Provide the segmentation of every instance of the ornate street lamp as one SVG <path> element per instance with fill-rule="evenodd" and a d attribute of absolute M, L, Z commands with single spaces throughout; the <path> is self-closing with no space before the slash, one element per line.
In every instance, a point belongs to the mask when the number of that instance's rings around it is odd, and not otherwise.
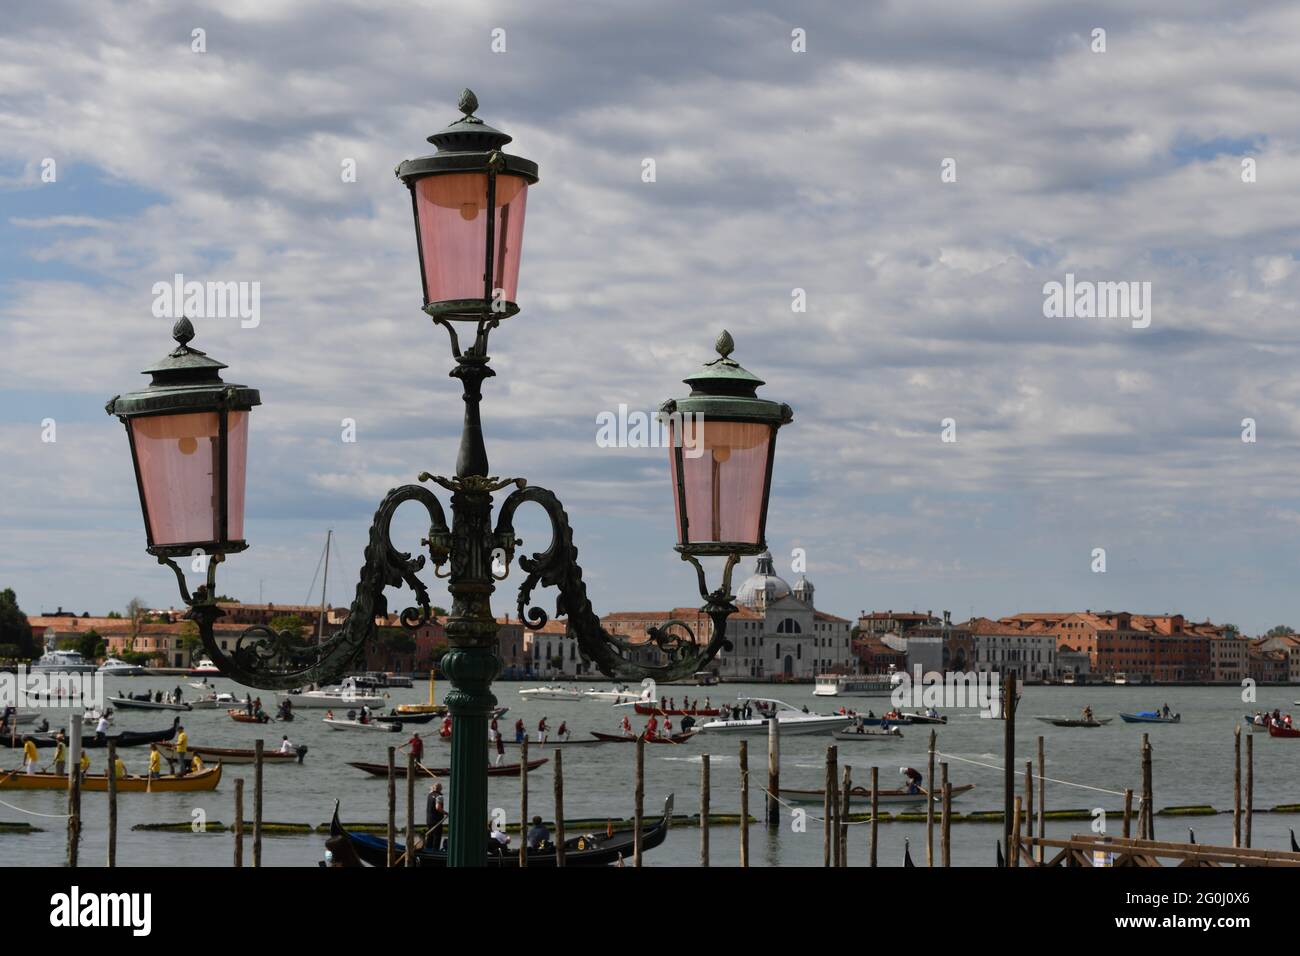
<path fill-rule="evenodd" d="M 260 402 L 257 391 L 219 381 L 219 364 L 188 346 L 194 328 L 182 319 L 174 331 L 180 347 L 155 367 L 150 388 L 108 402 L 108 411 L 122 418 L 131 438 L 150 552 L 173 569 L 205 650 L 226 676 L 254 688 L 282 689 L 340 678 L 376 633 L 375 617 L 387 612 L 385 588 L 407 585 L 418 605 L 400 612 L 403 626 L 416 628 L 433 616 L 427 588 L 419 577 L 427 556 L 398 551 L 389 538 L 392 517 L 402 502 L 417 501 L 425 507 L 431 522 L 423 545 L 436 577 L 446 579 L 453 605 L 445 623 L 450 649 L 441 663 L 453 685 L 445 700 L 453 720 L 448 864 L 481 867 L 487 858 L 487 723 L 495 703 L 490 684 L 500 671 L 496 620 L 489 601 L 498 581 L 506 578 L 519 540 L 512 522 L 520 505 L 538 504 L 550 519 L 552 534 L 548 550 L 519 558 L 518 615 L 531 630 L 543 627 L 550 616 L 529 602 L 536 587 L 557 587 L 556 611 L 585 659 L 611 678 L 673 680 L 703 669 L 725 647 L 727 617 L 736 611 L 730 576 L 739 557 L 763 551 L 776 430 L 792 419 L 790 408 L 755 396 L 761 382 L 729 357 L 735 345 L 725 331 L 717 342 L 718 357 L 688 379 L 691 395 L 662 405 L 661 414 L 675 440 L 671 459 L 680 555 L 694 566 L 712 631 L 706 642 L 683 621 L 670 621 L 647 632 L 659 662 L 647 664 L 633 660 L 639 644 L 605 631 L 588 598 L 566 513 L 555 494 L 519 479 L 490 476 L 480 419 L 481 383 L 489 376 L 488 336 L 504 318 L 514 315 L 526 194 L 538 177 L 535 163 L 499 151 L 511 138 L 474 117 L 477 99 L 466 90 L 459 101 L 464 117 L 430 138 L 438 152 L 397 166 L 397 174 L 411 191 L 425 312 L 448 331 L 465 402 L 464 423 L 454 477 L 418 476 L 450 492 L 451 526 L 436 495 L 422 483 L 391 489 L 376 511 L 354 602 L 343 628 L 314 645 L 261 625 L 245 629 L 229 653 L 217 646 L 212 625 L 223 613 L 216 601 L 215 570 L 225 554 L 242 550 L 243 485 L 248 409 Z M 174 558 L 199 549 L 210 556 L 205 584 L 191 592 Z M 725 557 L 721 585 L 710 591 L 700 557 Z M 514 487 L 502 502 L 492 523 L 493 494 Z M 473 343 L 462 350 L 458 328 L 473 328 Z"/>

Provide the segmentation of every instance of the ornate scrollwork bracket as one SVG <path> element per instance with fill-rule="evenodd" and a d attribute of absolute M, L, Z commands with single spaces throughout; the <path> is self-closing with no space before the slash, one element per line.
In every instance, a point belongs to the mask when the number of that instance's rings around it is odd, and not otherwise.
<path fill-rule="evenodd" d="M 343 628 L 319 643 L 305 642 L 286 631 L 279 632 L 260 624 L 244 629 L 231 652 L 223 651 L 215 639 L 214 624 L 225 613 L 216 602 L 215 573 L 223 555 L 217 554 L 208 557 L 206 582 L 190 594 L 183 572 L 170 557 L 159 557 L 159 562 L 170 566 L 177 576 L 183 600 L 189 608 L 186 618 L 196 622 L 204 650 L 225 675 L 247 686 L 265 689 L 288 689 L 310 682 L 326 683 L 341 676 L 377 631 L 375 616 L 387 614 L 386 588 L 407 585 L 415 592 L 416 606 L 404 609 L 399 616 L 403 627 L 415 629 L 433 617 L 427 588 L 416 574 L 425 566 L 426 556 L 399 551 L 391 542 L 390 526 L 398 506 L 412 500 L 424 505 L 431 519 L 430 531 L 423 543 L 436 570 L 449 559 L 450 538 L 442 505 L 433 493 L 420 485 L 407 485 L 388 491 L 374 517 L 354 600 Z"/>
<path fill-rule="evenodd" d="M 529 485 L 510 494 L 502 504 L 495 529 L 497 539 L 515 538 L 513 523 L 515 511 L 524 503 L 536 503 L 549 515 L 553 536 L 548 550 L 519 558 L 519 566 L 528 575 L 519 587 L 517 607 L 520 618 L 531 629 L 541 629 L 550 618 L 541 607 L 528 605 L 536 586 L 557 587 L 556 616 L 566 617 L 567 633 L 577 641 L 582 656 L 610 678 L 626 680 L 649 678 L 661 681 L 681 679 L 702 670 L 721 650 L 731 648 L 726 638 L 727 618 L 737 611 L 730 589 L 732 571 L 740 556 L 735 553 L 727 557 L 721 588 L 709 591 L 704 570 L 694 555 L 682 554 L 695 567 L 704 604 L 702 610 L 711 620 L 713 630 L 707 643 L 701 641 L 687 622 L 675 619 L 648 630 L 649 642 L 668 660 L 664 665 L 636 661 L 639 646 L 624 636 L 609 634 L 603 627 L 587 595 L 568 518 L 558 498 L 549 490 Z"/>

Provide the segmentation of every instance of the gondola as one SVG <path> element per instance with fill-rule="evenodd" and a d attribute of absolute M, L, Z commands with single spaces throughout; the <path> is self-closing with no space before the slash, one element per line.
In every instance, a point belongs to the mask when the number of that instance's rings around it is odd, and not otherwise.
<path fill-rule="evenodd" d="M 684 743 L 693 737 L 694 733 L 679 733 L 668 736 L 659 735 L 651 737 L 645 736 L 646 743 L 655 744 L 680 744 Z M 601 742 L 616 742 L 629 743 L 634 742 L 639 738 L 635 735 L 610 734 L 591 731 L 592 736 Z"/>
<path fill-rule="evenodd" d="M 172 727 L 165 730 L 148 732 L 124 731 L 99 739 L 92 735 L 87 735 L 82 738 L 81 745 L 84 749 L 97 749 L 106 748 L 109 741 L 113 742 L 117 748 L 145 745 L 171 740 L 175 735 L 180 718 L 175 718 Z M 58 742 L 54 733 L 30 735 L 37 748 L 55 748 Z M 19 734 L 15 736 L 6 735 L 0 739 L 3 746 L 21 749 L 24 743 L 24 735 Z M 70 746 L 70 740 L 65 731 L 65 745 Z"/>
<path fill-rule="evenodd" d="M 388 769 L 386 764 L 381 764 L 362 762 L 348 762 L 348 765 L 363 771 L 376 777 L 387 777 Z M 520 763 L 504 765 L 489 765 L 487 772 L 488 776 L 518 776 L 520 772 Z M 451 767 L 429 767 L 422 764 L 417 769 L 417 776 L 440 777 L 448 777 L 451 773 Z M 527 766 L 530 773 L 548 762 L 548 757 L 528 761 Z M 407 775 L 407 766 L 403 763 L 394 766 L 394 776 L 399 779 L 405 779 Z"/>
<path fill-rule="evenodd" d="M 1160 712 L 1150 711 L 1152 712 L 1141 712 L 1136 714 L 1120 713 L 1121 720 L 1127 723 L 1138 723 L 1175 724 L 1180 723 L 1181 715 L 1175 714 L 1169 717 L 1162 716 Z"/>
<path fill-rule="evenodd" d="M 634 831 L 628 829 L 618 831 L 610 836 L 600 833 L 588 833 L 565 840 L 565 867 L 606 866 L 632 857 L 634 846 Z M 340 822 L 337 802 L 331 824 L 331 838 L 328 844 L 338 860 L 347 862 L 349 850 L 356 860 L 354 866 L 362 862 L 378 867 L 387 866 L 388 841 L 381 837 L 347 831 Z M 659 820 L 641 828 L 641 847 L 643 852 L 656 848 L 666 840 L 673 806 L 673 794 L 665 800 L 663 816 Z M 519 866 L 518 848 L 498 852 L 490 851 L 485 862 L 488 867 L 515 868 Z M 554 847 L 527 851 L 527 867 L 553 868 L 557 865 Z M 447 862 L 446 850 L 416 850 L 415 860 L 416 866 L 445 867 Z M 396 856 L 404 852 L 404 846 L 395 842 L 393 848 Z"/>
<path fill-rule="evenodd" d="M 155 778 L 131 775 L 115 779 L 117 793 L 153 793 L 210 791 L 215 790 L 221 778 L 222 771 L 221 764 L 180 776 L 170 774 Z M 0 770 L 0 790 L 68 790 L 69 780 L 67 774 L 47 773 L 26 774 L 20 770 L 12 771 Z M 84 775 L 79 786 L 83 792 L 106 792 L 108 783 L 106 776 L 102 773 Z"/>
<path fill-rule="evenodd" d="M 187 752 L 192 755 L 197 755 L 205 761 L 232 764 L 251 764 L 256 762 L 256 750 L 249 749 L 197 746 L 190 744 Z M 279 763 L 302 763 L 308 750 L 307 745 L 298 745 L 288 754 L 276 749 L 264 749 L 263 760 L 264 764 Z M 167 759 L 174 759 L 175 751 L 171 743 L 161 743 L 159 748 Z"/>

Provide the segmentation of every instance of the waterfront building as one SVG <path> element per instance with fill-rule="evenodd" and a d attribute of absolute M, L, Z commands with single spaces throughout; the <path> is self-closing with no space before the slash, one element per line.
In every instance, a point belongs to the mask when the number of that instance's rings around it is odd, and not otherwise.
<path fill-rule="evenodd" d="M 978 672 L 1015 673 L 1020 679 L 1030 682 L 1037 682 L 1057 677 L 1057 642 L 1053 634 L 1026 630 L 1014 624 L 978 616 L 960 627 L 970 635 L 971 647 L 970 669 Z"/>

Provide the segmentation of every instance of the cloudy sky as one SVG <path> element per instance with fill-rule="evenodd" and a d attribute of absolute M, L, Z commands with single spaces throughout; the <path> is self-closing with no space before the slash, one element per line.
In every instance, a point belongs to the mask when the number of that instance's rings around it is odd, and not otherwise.
<path fill-rule="evenodd" d="M 484 411 L 492 471 L 552 488 L 566 504 L 597 610 L 649 609 L 696 603 L 693 574 L 673 553 L 672 508 L 663 450 L 597 447 L 596 416 L 609 409 L 653 410 L 730 329 L 739 359 L 797 414 L 779 440 L 768 540 L 787 578 L 793 549 L 804 549 L 820 608 L 849 617 L 863 609 L 918 608 L 997 616 L 1019 611 L 1117 608 L 1234 622 L 1250 632 L 1298 619 L 1293 582 L 1300 545 L 1300 271 L 1296 263 L 1300 184 L 1300 8 L 1289 2 L 928 3 L 520 2 L 44 2 L 11 4 L 0 27 L 0 586 L 15 587 L 25 610 L 108 611 L 137 595 L 158 606 L 177 602 L 172 576 L 147 556 L 125 437 L 102 403 L 145 382 L 137 372 L 168 351 L 171 320 L 153 317 L 153 284 L 172 278 L 260 283 L 260 323 L 199 319 L 196 344 L 231 366 L 226 379 L 260 387 L 265 404 L 254 413 L 245 552 L 224 565 L 220 590 L 246 600 L 307 600 L 328 528 L 337 535 L 328 599 L 349 602 L 374 506 L 389 487 L 453 468 L 462 407 L 443 332 L 423 317 L 408 194 L 391 172 L 398 161 L 430 151 L 424 137 L 454 120 L 461 87 L 477 91 L 481 117 L 516 137 L 510 149 L 539 162 L 542 180 L 530 193 L 518 315 L 496 333 Z M 1149 327 L 1122 316 L 1046 317 L 1044 284 L 1076 281 L 1151 283 Z M 546 539 L 535 515 L 520 527 L 535 549 Z M 418 548 L 419 519 L 403 520 L 404 547 Z M 341 441 L 342 419 L 356 419 L 357 442 Z M 509 580 L 495 606 L 514 606 Z"/>

